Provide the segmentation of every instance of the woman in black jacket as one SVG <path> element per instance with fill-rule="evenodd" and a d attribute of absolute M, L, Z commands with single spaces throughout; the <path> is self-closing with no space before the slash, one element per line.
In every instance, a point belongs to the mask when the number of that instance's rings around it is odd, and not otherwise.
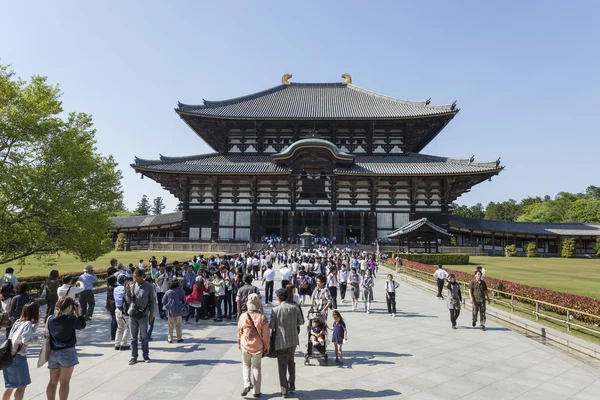
<path fill-rule="evenodd" d="M 57 388 L 60 382 L 59 397 L 62 399 L 67 399 L 69 394 L 70 386 L 70 382 L 75 365 L 79 363 L 75 346 L 77 342 L 76 335 L 76 330 L 80 330 L 85 328 L 86 322 L 81 313 L 80 305 L 74 301 L 71 297 L 60 298 L 57 304 L 55 313 L 48 318 L 47 327 L 50 337 L 50 352 L 48 362 L 48 367 L 50 371 L 50 380 L 46 390 L 48 400 L 55 400 Z"/>

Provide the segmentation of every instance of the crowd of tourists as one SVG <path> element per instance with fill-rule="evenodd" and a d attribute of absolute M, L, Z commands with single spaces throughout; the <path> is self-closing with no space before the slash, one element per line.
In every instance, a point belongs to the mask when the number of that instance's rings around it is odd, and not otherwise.
<path fill-rule="evenodd" d="M 324 243 L 309 251 L 270 248 L 247 252 L 234 256 L 196 256 L 186 261 L 168 261 L 164 256 L 159 262 L 155 257 L 126 266 L 114 259 L 107 270 L 106 309 L 110 315 L 110 337 L 116 351 L 130 351 L 129 365 L 138 364 L 140 348 L 143 362 L 151 363 L 149 343 L 152 339 L 156 317 L 167 321 L 167 343 L 183 342 L 182 325 L 211 320 L 218 324 L 225 319 L 238 321 L 238 344 L 242 354 L 244 397 L 252 390 L 255 397 L 261 396 L 261 359 L 266 353 L 277 359 L 282 397 L 295 390 L 295 374 L 294 355 L 299 343 L 300 328 L 305 322 L 303 305 L 320 317 L 309 320 L 310 334 L 308 339 L 314 348 L 331 341 L 335 345 L 335 361 L 340 365 L 344 364 L 343 345 L 347 339 L 347 328 L 337 304 L 350 302 L 350 311 L 358 311 L 361 300 L 363 312 L 370 314 L 381 255 L 349 248 L 334 248 Z M 29 292 L 29 283 L 18 281 L 10 267 L 0 281 L 0 323 L 11 340 L 13 360 L 3 370 L 5 385 L 4 398 L 22 398 L 26 387 L 31 383 L 26 357 L 28 347 L 43 338 L 47 341 L 47 354 L 43 361 L 48 363 L 50 377 L 47 387 L 47 399 L 68 398 L 70 381 L 74 368 L 79 362 L 75 346 L 77 342 L 76 331 L 84 329 L 93 319 L 95 308 L 94 286 L 99 282 L 92 265 L 87 265 L 80 277 L 64 276 L 60 278 L 57 270 L 52 270 L 39 292 L 48 305 L 43 319 L 40 306 Z M 460 284 L 440 266 L 434 275 L 438 282 L 438 299 L 444 299 L 442 292 L 445 285 L 452 326 L 455 330 L 462 301 Z M 478 270 L 469 287 L 470 299 L 473 305 L 473 327 L 479 317 L 481 329 L 485 331 L 485 300 L 489 300 L 482 270 Z M 389 316 L 396 316 L 396 293 L 399 285 L 389 273 L 380 286 L 385 295 Z M 45 322 L 47 336 L 36 333 L 41 318 Z M 331 324 L 326 320 L 331 311 L 333 320 Z M 333 330 L 331 340 L 327 337 L 328 330 Z M 276 278 L 282 279 L 276 291 Z M 264 297 L 258 286 L 258 281 L 264 289 Z M 399 256 L 395 263 L 402 265 Z"/>

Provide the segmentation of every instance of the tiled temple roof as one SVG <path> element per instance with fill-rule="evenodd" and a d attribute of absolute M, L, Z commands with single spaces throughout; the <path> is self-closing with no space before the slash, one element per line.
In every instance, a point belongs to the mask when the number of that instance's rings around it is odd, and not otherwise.
<path fill-rule="evenodd" d="M 503 168 L 498 161 L 490 162 L 475 162 L 470 159 L 456 159 L 412 153 L 393 155 L 356 155 L 354 164 L 350 166 L 336 166 L 334 172 L 341 174 L 362 175 L 444 175 L 497 172 Z M 283 174 L 291 172 L 291 168 L 275 165 L 269 155 L 252 155 L 213 153 L 186 157 L 169 157 L 161 156 L 159 160 L 148 160 L 136 158 L 133 167 L 140 170 L 180 173 L 259 174 Z"/>
<path fill-rule="evenodd" d="M 203 105 L 191 105 L 179 103 L 176 111 L 179 113 L 218 118 L 251 119 L 396 119 L 433 116 L 445 114 L 456 114 L 458 110 L 455 103 L 443 105 L 430 105 L 429 101 L 412 101 L 400 99 L 370 91 L 351 84 L 337 83 L 293 83 L 283 84 L 269 89 L 245 96 L 222 101 L 204 101 Z"/>

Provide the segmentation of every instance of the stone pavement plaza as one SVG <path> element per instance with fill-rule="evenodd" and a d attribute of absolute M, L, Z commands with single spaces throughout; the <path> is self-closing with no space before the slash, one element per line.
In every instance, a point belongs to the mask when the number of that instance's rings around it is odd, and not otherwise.
<path fill-rule="evenodd" d="M 344 346 L 346 361 L 342 368 L 334 364 L 333 346 L 329 346 L 330 354 L 329 365 L 320 365 L 316 359 L 305 367 L 302 352 L 296 352 L 297 390 L 289 398 L 308 399 L 369 399 L 373 398 L 437 400 L 442 399 L 574 399 L 585 400 L 600 399 L 600 365 L 590 359 L 571 356 L 563 351 L 540 343 L 490 321 L 486 333 L 470 326 L 470 314 L 465 309 L 459 320 L 459 330 L 452 330 L 444 301 L 439 301 L 432 295 L 402 282 L 398 294 L 398 317 L 388 316 L 382 287 L 384 277 L 382 273 L 376 280 L 375 301 L 371 315 L 351 311 L 350 302 L 340 303 L 339 309 L 348 326 L 348 343 Z M 78 352 L 81 362 L 75 369 L 71 385 L 71 399 L 144 399 L 239 399 L 243 388 L 240 355 L 237 345 L 235 324 L 230 321 L 219 323 L 203 320 L 199 326 L 184 325 L 184 344 L 166 343 L 166 323 L 158 320 L 154 330 L 154 340 L 150 344 L 152 363 L 128 366 L 129 352 L 115 351 L 109 339 L 109 318 L 103 307 L 105 294 L 96 294 L 98 300 L 94 320 L 78 337 Z M 25 399 L 44 399 L 48 375 L 47 367 L 35 368 L 39 346 L 31 347 L 29 360 L 33 383 L 27 388 Z M 263 379 L 262 394 L 264 399 L 280 397 L 276 360 L 264 358 L 262 367 Z M 306 330 L 304 326 L 301 332 L 302 351 L 306 342 Z"/>

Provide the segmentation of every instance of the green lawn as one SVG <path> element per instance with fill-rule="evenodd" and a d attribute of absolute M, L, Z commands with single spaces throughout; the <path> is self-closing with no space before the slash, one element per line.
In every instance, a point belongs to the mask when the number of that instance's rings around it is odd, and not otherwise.
<path fill-rule="evenodd" d="M 5 268 L 10 267 L 15 268 L 15 275 L 19 277 L 43 275 L 47 275 L 52 269 L 56 269 L 60 272 L 81 272 L 87 263 L 82 262 L 74 257 L 65 253 L 61 253 L 55 265 L 49 265 L 43 261 L 39 261 L 32 257 L 28 258 L 24 266 L 19 265 L 17 262 L 3 265 L 2 274 Z M 140 251 L 129 251 L 127 252 L 112 252 L 99 258 L 93 262 L 88 263 L 99 269 L 107 269 L 110 265 L 110 259 L 115 258 L 121 263 L 127 265 L 130 263 L 137 265 L 142 258 L 146 264 L 150 256 L 154 255 L 159 261 L 163 255 L 167 257 L 169 261 L 191 259 L 194 254 L 190 252 L 162 252 Z"/>
<path fill-rule="evenodd" d="M 470 265 L 446 265 L 447 268 L 467 272 L 474 272 L 477 265 L 481 265 L 486 271 L 486 276 L 549 289 L 600 299 L 600 259 L 574 259 L 552 258 L 498 257 L 470 257 Z"/>

